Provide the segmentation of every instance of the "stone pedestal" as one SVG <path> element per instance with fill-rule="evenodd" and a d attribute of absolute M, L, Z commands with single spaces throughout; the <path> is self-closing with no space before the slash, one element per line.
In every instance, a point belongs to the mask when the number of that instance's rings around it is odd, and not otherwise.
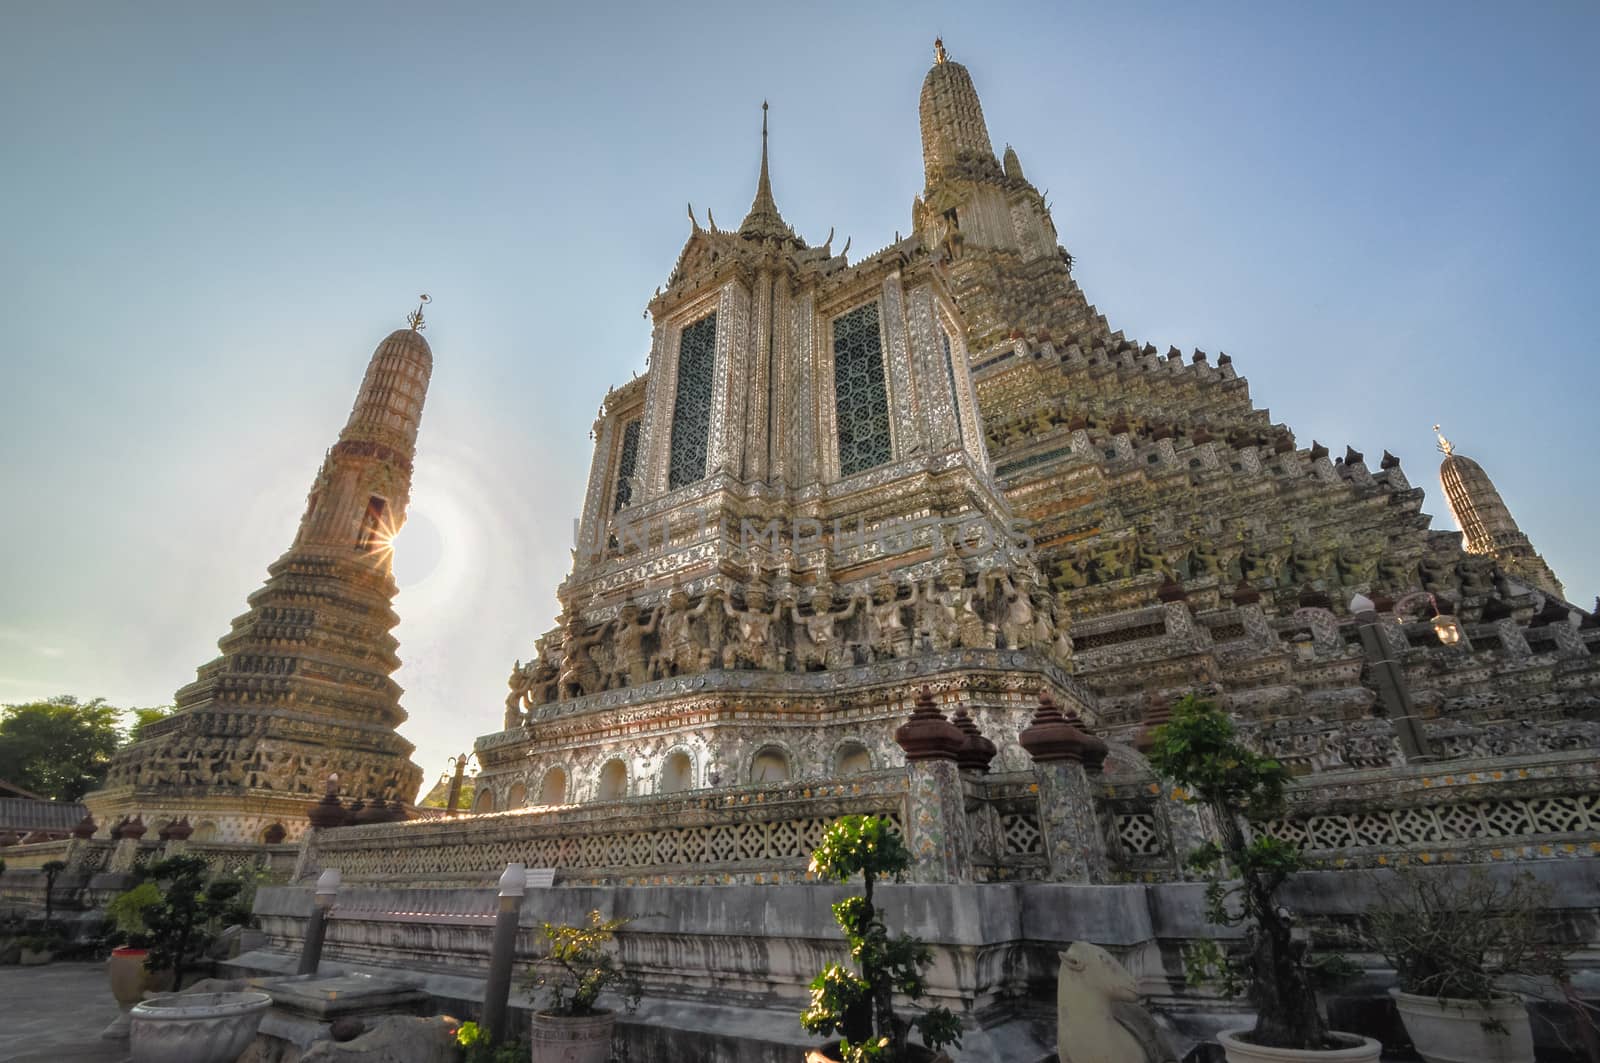
<path fill-rule="evenodd" d="M 929 690 L 923 687 L 910 720 L 895 731 L 895 739 L 907 755 L 909 779 L 906 842 L 913 858 L 912 881 L 925 883 L 971 882 L 971 842 L 957 757 L 968 747 L 968 736 L 936 709 Z"/>
<path fill-rule="evenodd" d="M 1087 734 L 1065 718 L 1046 691 L 1041 691 L 1033 723 L 1019 735 L 1019 741 L 1034 760 L 1034 772 L 1038 782 L 1039 818 L 1052 882 L 1102 883 L 1108 880 L 1108 855 L 1096 812 L 1091 772 L 1097 777 L 1106 755 L 1106 743 Z"/>

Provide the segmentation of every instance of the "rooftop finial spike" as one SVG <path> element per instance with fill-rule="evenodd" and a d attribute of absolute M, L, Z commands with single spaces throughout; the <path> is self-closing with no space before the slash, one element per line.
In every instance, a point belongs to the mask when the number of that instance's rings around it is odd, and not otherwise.
<path fill-rule="evenodd" d="M 431 297 L 425 293 L 420 295 L 418 309 L 407 316 L 407 320 L 412 330 L 420 332 L 426 328 L 426 324 L 424 320 L 423 309 L 431 301 Z"/>
<path fill-rule="evenodd" d="M 935 60 L 936 64 L 944 64 L 947 60 L 947 55 L 941 37 L 935 39 Z"/>
<path fill-rule="evenodd" d="M 754 237 L 776 236 L 781 237 L 788 235 L 788 227 L 783 221 L 774 200 L 770 181 L 768 157 L 768 102 L 763 100 L 761 164 L 757 191 L 749 213 L 740 227 L 739 232 L 744 235 Z"/>
<path fill-rule="evenodd" d="M 1453 455 L 1454 449 L 1454 444 L 1442 435 L 1440 424 L 1435 424 L 1433 428 L 1438 438 L 1438 442 L 1437 446 L 1439 451 L 1447 456 Z"/>

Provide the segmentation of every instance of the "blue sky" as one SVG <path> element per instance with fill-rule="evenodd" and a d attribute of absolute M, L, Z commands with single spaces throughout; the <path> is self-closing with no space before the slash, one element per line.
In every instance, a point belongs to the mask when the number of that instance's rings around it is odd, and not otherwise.
<path fill-rule="evenodd" d="M 815 241 L 832 226 L 864 256 L 905 231 L 922 180 L 916 104 L 936 33 L 974 74 L 997 151 L 1009 142 L 1049 199 L 1081 285 L 1114 325 L 1141 341 L 1231 353 L 1257 401 L 1308 441 L 1400 455 L 1439 527 L 1453 528 L 1437 488 L 1434 421 L 1490 471 L 1515 515 L 1580 603 L 1600 592 L 1595 466 L 1588 456 L 1600 386 L 1594 304 L 1600 7 L 1593 4 L 927 4 L 585 6 L 16 3 L 0 7 L 0 199 L 8 213 L 0 256 L 7 328 L 0 410 L 7 459 L 0 471 L 0 702 L 64 692 L 156 705 L 189 680 L 292 535 L 312 474 L 343 422 L 371 350 L 427 290 L 436 366 L 421 435 L 411 523 L 397 543 L 406 730 L 430 779 L 476 735 L 498 727 L 506 673 L 551 621 L 587 471 L 592 417 L 606 389 L 644 366 L 647 297 L 665 279 L 688 232 L 685 202 L 737 224 L 755 189 L 761 99 L 771 100 L 773 186 L 786 219 Z"/>

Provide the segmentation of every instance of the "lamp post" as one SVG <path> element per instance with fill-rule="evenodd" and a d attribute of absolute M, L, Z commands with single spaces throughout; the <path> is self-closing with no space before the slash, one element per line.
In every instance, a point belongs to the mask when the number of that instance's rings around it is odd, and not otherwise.
<path fill-rule="evenodd" d="M 448 758 L 448 762 L 453 768 L 446 806 L 448 814 L 452 814 L 456 812 L 465 775 L 470 761 L 472 775 L 474 779 L 478 771 L 475 751 Z"/>
<path fill-rule="evenodd" d="M 519 915 L 526 888 L 527 874 L 523 863 L 509 863 L 499 881 L 498 907 L 492 945 L 488 976 L 486 983 L 482 1024 L 491 1045 L 499 1043 L 505 1039 L 507 1008 Z"/>
<path fill-rule="evenodd" d="M 318 971 L 328 915 L 335 902 L 341 881 L 341 872 L 331 868 L 323 871 L 315 884 L 314 907 L 307 925 L 306 936 L 296 973 L 300 975 L 313 975 Z"/>

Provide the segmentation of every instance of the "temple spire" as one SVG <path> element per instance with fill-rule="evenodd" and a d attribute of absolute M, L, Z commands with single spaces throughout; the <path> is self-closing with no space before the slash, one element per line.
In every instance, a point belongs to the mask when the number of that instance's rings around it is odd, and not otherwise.
<path fill-rule="evenodd" d="M 757 191 L 749 212 L 739 228 L 739 235 L 756 238 L 771 236 L 786 237 L 790 235 L 788 226 L 783 220 L 773 197 L 769 174 L 768 151 L 767 102 L 763 101 L 761 164 Z"/>

